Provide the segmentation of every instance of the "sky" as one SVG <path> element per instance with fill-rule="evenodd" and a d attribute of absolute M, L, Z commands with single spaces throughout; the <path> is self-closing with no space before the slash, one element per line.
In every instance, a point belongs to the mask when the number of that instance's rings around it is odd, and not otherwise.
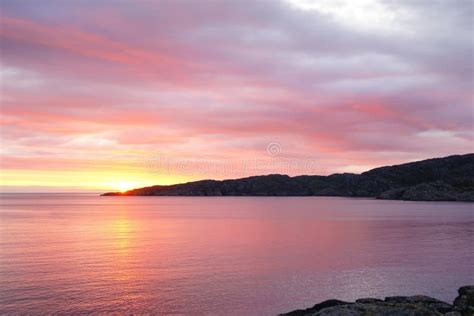
<path fill-rule="evenodd" d="M 300 0 L 262 1 L 238 0 L 209 1 L 85 0 L 70 1 L 0 0 L 0 109 L 1 191 L 123 190 L 148 185 L 177 183 L 202 179 L 221 179 L 273 173 L 304 174 L 358 173 L 380 166 L 471 152 L 474 148 L 473 48 L 474 2 L 470 0 L 446 1 L 427 0 L 387 1 Z"/>

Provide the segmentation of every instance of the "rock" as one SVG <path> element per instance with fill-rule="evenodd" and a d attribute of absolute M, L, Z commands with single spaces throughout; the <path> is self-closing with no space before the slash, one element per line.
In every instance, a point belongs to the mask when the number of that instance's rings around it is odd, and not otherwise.
<path fill-rule="evenodd" d="M 384 199 L 393 200 L 402 199 L 404 192 L 405 194 L 406 188 L 396 188 L 398 189 L 393 189 L 385 191 L 378 196 L 377 198 L 380 199 Z"/>
<path fill-rule="evenodd" d="M 333 299 L 331 300 L 327 300 L 317 304 L 310 308 L 303 310 L 297 310 L 281 315 L 290 316 L 310 315 L 323 309 L 336 306 L 352 304 L 352 303 L 342 301 Z"/>
<path fill-rule="evenodd" d="M 381 303 L 366 304 L 358 303 L 327 308 L 311 315 L 326 316 L 355 316 L 378 315 L 414 316 L 424 316 L 443 315 L 424 306 L 420 306 L 411 304 L 389 304 L 391 303 L 379 302 Z"/>
<path fill-rule="evenodd" d="M 362 299 L 358 299 L 354 302 L 359 303 L 365 303 L 363 304 L 370 303 L 368 304 L 373 303 L 383 302 L 383 300 L 375 298 L 360 298 Z"/>
<path fill-rule="evenodd" d="M 406 200 L 421 201 L 456 201 L 458 193 L 454 189 L 453 187 L 445 183 L 439 182 L 434 183 L 423 183 L 409 188 L 404 191 L 400 199 Z"/>
<path fill-rule="evenodd" d="M 353 303 L 334 300 L 325 301 L 310 308 L 303 310 L 298 310 L 282 315 L 301 316 L 311 315 L 332 316 L 391 315 L 396 316 L 423 316 L 434 315 L 457 316 L 474 316 L 474 286 L 465 286 L 458 289 L 459 295 L 452 305 L 431 297 L 421 295 L 411 296 L 396 296 L 386 297 L 383 301 L 375 298 L 362 298 L 357 300 Z"/>
<path fill-rule="evenodd" d="M 472 296 L 470 297 L 474 296 L 474 285 L 470 286 L 464 286 L 460 288 L 459 289 L 458 291 L 459 295 L 463 295 Z"/>
<path fill-rule="evenodd" d="M 474 314 L 474 286 L 462 286 L 458 291 L 459 295 L 458 296 L 454 301 L 453 306 L 454 311 L 458 311 L 461 315 L 466 316 L 473 316 Z"/>
<path fill-rule="evenodd" d="M 458 201 L 469 202 L 473 202 L 474 200 L 474 191 L 467 191 L 459 193 L 458 194 L 457 199 Z"/>
<path fill-rule="evenodd" d="M 430 297 L 421 295 L 413 296 L 405 297 L 401 296 L 389 297 L 385 298 L 385 302 L 399 303 L 408 304 L 413 304 L 427 307 L 431 309 L 440 313 L 445 313 L 452 310 L 452 305 Z"/>

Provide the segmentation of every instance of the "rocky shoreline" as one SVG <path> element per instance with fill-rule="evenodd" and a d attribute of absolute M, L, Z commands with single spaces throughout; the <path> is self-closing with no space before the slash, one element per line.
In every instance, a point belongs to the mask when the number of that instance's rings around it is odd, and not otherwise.
<path fill-rule="evenodd" d="M 325 301 L 317 304 L 310 308 L 302 310 L 297 310 L 280 315 L 291 316 L 303 316 L 314 315 L 337 316 L 387 315 L 400 316 L 422 316 L 435 315 L 458 316 L 474 316 L 474 285 L 459 288 L 457 297 L 452 304 L 447 303 L 430 297 L 421 295 L 411 296 L 398 296 L 386 297 L 384 300 L 375 298 L 365 298 L 359 299 L 354 302 L 346 302 L 334 299 Z"/>

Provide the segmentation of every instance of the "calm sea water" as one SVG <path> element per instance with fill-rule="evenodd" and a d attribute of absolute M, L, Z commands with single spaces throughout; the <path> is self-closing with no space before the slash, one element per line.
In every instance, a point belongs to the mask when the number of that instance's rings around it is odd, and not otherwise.
<path fill-rule="evenodd" d="M 474 204 L 385 201 L 362 199 L 307 197 L 288 198 L 284 197 L 259 198 L 249 197 L 102 197 L 90 195 L 42 194 L 2 194 L 0 203 L 0 313 L 130 313 L 270 315 L 310 306 L 319 301 L 331 298 L 351 300 L 361 297 L 379 297 L 422 293 L 449 301 L 454 298 L 458 287 L 474 282 Z"/>

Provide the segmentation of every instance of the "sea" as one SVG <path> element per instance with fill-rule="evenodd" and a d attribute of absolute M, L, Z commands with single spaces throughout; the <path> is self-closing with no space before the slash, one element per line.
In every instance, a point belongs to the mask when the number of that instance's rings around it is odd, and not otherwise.
<path fill-rule="evenodd" d="M 41 314 L 228 315 L 273 315 L 311 306 L 321 301 L 334 298 L 350 301 L 359 298 L 423 294 L 450 302 L 457 296 L 459 286 L 474 284 L 474 203 L 389 201 L 372 199 L 327 197 L 102 197 L 95 194 L 47 194 L 5 193 L 0 195 L 0 314 Z"/>

